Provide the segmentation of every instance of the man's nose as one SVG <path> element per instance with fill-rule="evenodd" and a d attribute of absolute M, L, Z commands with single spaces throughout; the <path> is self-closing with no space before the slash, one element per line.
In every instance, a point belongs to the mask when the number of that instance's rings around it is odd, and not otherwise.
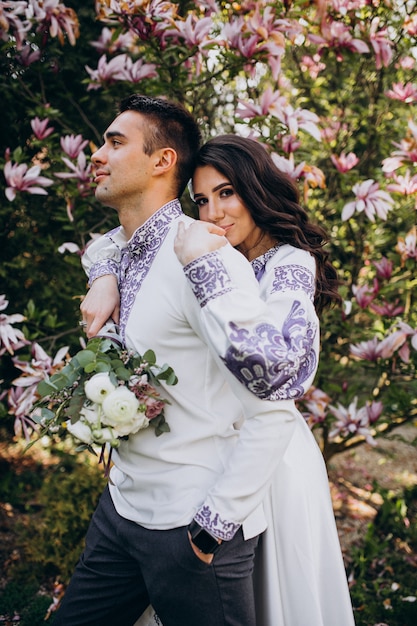
<path fill-rule="evenodd" d="M 105 152 L 104 150 L 105 146 L 103 145 L 92 154 L 91 159 L 94 164 L 101 163 L 105 162 Z"/>

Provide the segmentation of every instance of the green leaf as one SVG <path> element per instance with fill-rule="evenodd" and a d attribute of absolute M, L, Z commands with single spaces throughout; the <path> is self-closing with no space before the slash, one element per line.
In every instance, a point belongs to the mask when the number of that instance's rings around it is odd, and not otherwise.
<path fill-rule="evenodd" d="M 49 378 L 48 380 L 43 380 L 38 383 L 37 387 L 37 391 L 41 397 L 44 397 L 52 394 L 58 391 L 58 388 L 50 382 Z"/>
<path fill-rule="evenodd" d="M 142 360 L 147 362 L 150 366 L 152 366 L 156 364 L 156 356 L 154 351 L 152 350 L 147 350 L 144 355 L 143 354 Z"/>
<path fill-rule="evenodd" d="M 128 381 L 129 380 L 131 376 L 131 372 L 123 366 L 122 367 L 118 367 L 115 371 L 116 376 L 120 379 L 126 381 Z"/>
<path fill-rule="evenodd" d="M 86 373 L 90 374 L 96 371 L 96 365 L 97 365 L 96 361 L 95 361 L 86 365 L 84 369 Z"/>
<path fill-rule="evenodd" d="M 91 350 L 86 349 L 77 353 L 74 358 L 78 361 L 82 368 L 86 369 L 86 366 L 92 362 L 96 361 L 96 354 Z"/>
<path fill-rule="evenodd" d="M 100 361 L 96 363 L 95 370 L 97 372 L 108 372 L 111 370 L 111 366 L 109 362 L 106 362 Z"/>

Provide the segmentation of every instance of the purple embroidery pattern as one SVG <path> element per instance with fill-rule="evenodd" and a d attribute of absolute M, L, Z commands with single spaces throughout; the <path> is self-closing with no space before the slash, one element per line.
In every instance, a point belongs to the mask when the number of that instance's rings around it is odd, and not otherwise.
<path fill-rule="evenodd" d="M 179 202 L 175 200 L 165 205 L 149 218 L 135 233 L 122 252 L 120 267 L 120 277 L 119 281 L 121 298 L 120 330 L 121 338 L 125 341 L 125 329 L 134 301 L 143 281 L 147 274 L 169 230 L 171 222 L 183 214 Z"/>
<path fill-rule="evenodd" d="M 256 279 L 260 282 L 265 272 L 267 262 L 273 257 L 281 246 L 281 244 L 277 244 L 277 245 L 267 251 L 267 252 L 251 261 L 252 268 L 254 272 Z"/>
<path fill-rule="evenodd" d="M 259 324 L 251 331 L 238 327 L 235 323 L 230 323 L 231 332 L 228 338 L 231 344 L 222 360 L 235 377 L 253 393 L 260 398 L 270 400 L 296 398 L 301 396 L 306 392 L 302 384 L 314 373 L 317 362 L 317 357 L 313 348 L 317 329 L 315 325 L 306 321 L 306 311 L 300 302 L 295 301 L 283 325 L 282 332 L 270 324 L 266 323 Z"/>
<path fill-rule="evenodd" d="M 215 536 L 226 541 L 232 539 L 239 528 L 240 524 L 225 521 L 221 519 L 217 513 L 212 512 L 207 505 L 201 508 L 195 516 L 194 518 L 197 522 L 199 524 L 209 532 Z"/>
<path fill-rule="evenodd" d="M 100 277 L 104 275 L 111 274 L 118 276 L 119 274 L 119 266 L 117 262 L 111 259 L 105 259 L 94 264 L 91 269 L 89 279 L 89 284 L 91 285 L 95 279 Z"/>
<path fill-rule="evenodd" d="M 275 277 L 271 291 L 271 293 L 279 291 L 297 291 L 301 290 L 305 291 L 311 301 L 314 301 L 315 287 L 315 278 L 313 274 L 303 266 L 293 265 L 283 266 L 275 267 Z"/>
<path fill-rule="evenodd" d="M 184 272 L 192 288 L 194 294 L 202 309 L 210 300 L 232 290 L 232 285 L 231 280 L 220 256 L 217 252 L 212 252 L 195 260 L 184 267 Z"/>

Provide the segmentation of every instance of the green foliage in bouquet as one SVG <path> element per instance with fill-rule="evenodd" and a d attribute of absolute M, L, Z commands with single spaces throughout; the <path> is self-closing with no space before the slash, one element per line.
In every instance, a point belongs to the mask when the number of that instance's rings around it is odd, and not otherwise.
<path fill-rule="evenodd" d="M 165 419 L 164 408 L 168 400 L 161 397 L 156 388 L 163 381 L 168 385 L 176 385 L 177 378 L 172 368 L 166 364 L 162 366 L 157 365 L 155 352 L 149 350 L 142 356 L 117 346 L 115 342 L 107 338 L 97 337 L 88 342 L 86 348 L 81 350 L 60 370 L 38 384 L 37 392 L 41 399 L 35 404 L 31 417 L 38 426 L 38 436 L 64 437 L 68 431 L 80 444 L 76 451 L 87 449 L 95 454 L 93 444 L 104 446 L 108 444 L 113 448 L 120 446 L 120 440 L 150 425 L 154 427 L 156 436 L 169 432 L 170 428 Z"/>

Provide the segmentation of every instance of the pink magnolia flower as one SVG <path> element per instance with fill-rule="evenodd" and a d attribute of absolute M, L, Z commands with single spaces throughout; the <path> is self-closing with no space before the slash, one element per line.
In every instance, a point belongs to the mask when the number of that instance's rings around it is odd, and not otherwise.
<path fill-rule="evenodd" d="M 412 36 L 416 36 L 417 34 L 417 15 L 414 11 L 413 14 L 407 15 L 405 19 L 403 27 L 406 32 L 410 35 Z"/>
<path fill-rule="evenodd" d="M 64 243 L 58 247 L 58 252 L 62 254 L 66 252 L 75 253 L 80 255 L 81 257 L 81 251 L 79 245 L 74 242 L 66 242 Z"/>
<path fill-rule="evenodd" d="M 331 5 L 334 10 L 342 15 L 345 15 L 351 11 L 355 11 L 366 6 L 368 0 L 331 0 Z"/>
<path fill-rule="evenodd" d="M 118 80 L 125 80 L 126 76 L 125 71 L 127 56 L 125 53 L 112 58 L 108 63 L 106 56 L 102 55 L 99 59 L 97 69 L 94 70 L 88 66 L 84 66 L 91 79 L 91 81 L 86 90 L 99 89 L 103 83 L 107 84 L 111 84 Z"/>
<path fill-rule="evenodd" d="M 326 47 L 334 49 L 336 53 L 336 57 L 338 61 L 343 61 L 342 49 L 344 49 L 362 54 L 369 52 L 369 47 L 364 41 L 353 37 L 348 26 L 339 21 L 335 21 L 330 18 L 321 22 L 321 35 L 308 34 L 308 39 L 313 43 L 317 44 L 319 51 Z"/>
<path fill-rule="evenodd" d="M 380 341 L 376 336 L 371 340 L 350 345 L 350 353 L 357 358 L 375 362 L 380 358 L 385 359 L 391 358 L 395 352 L 399 350 L 403 345 L 407 338 L 407 333 L 402 330 L 396 330 L 385 337 Z"/>
<path fill-rule="evenodd" d="M 62 157 L 63 161 L 71 171 L 69 172 L 63 172 L 55 173 L 55 177 L 62 179 L 77 179 L 83 183 L 87 182 L 91 182 L 92 164 L 91 162 L 87 163 L 87 158 L 84 152 L 79 152 L 77 159 L 77 163 L 75 164 L 66 157 Z"/>
<path fill-rule="evenodd" d="M 238 100 L 238 104 L 239 106 L 236 112 L 239 117 L 243 119 L 251 119 L 258 116 L 265 116 L 269 115 L 274 104 L 280 101 L 285 101 L 285 97 L 281 96 L 279 91 L 275 91 L 269 86 L 264 91 L 259 99 L 258 104 L 253 103 L 248 101 Z"/>
<path fill-rule="evenodd" d="M 393 271 L 393 262 L 384 257 L 379 261 L 372 262 L 376 268 L 378 276 L 383 279 L 390 279 Z"/>
<path fill-rule="evenodd" d="M 371 424 L 375 423 L 379 418 L 381 416 L 384 406 L 382 402 L 380 401 L 372 401 L 371 403 L 367 403 L 366 407 L 367 409 L 368 417 L 370 425 Z"/>
<path fill-rule="evenodd" d="M 74 46 L 79 35 L 79 25 L 77 15 L 74 9 L 67 7 L 58 0 L 44 0 L 41 2 L 35 1 L 30 2 L 30 8 L 33 12 L 33 18 L 39 25 L 37 31 L 44 34 L 47 30 L 52 38 L 57 37 L 62 46 L 65 42 L 65 34 L 70 44 Z"/>
<path fill-rule="evenodd" d="M 396 299 L 395 302 L 389 302 L 384 300 L 382 304 L 371 303 L 369 307 L 371 310 L 379 315 L 389 317 L 395 317 L 400 314 L 404 312 L 404 306 L 399 305 L 399 299 Z"/>
<path fill-rule="evenodd" d="M 302 71 L 309 73 L 310 77 L 314 80 L 317 78 L 320 72 L 326 69 L 326 65 L 321 60 L 320 55 L 316 54 L 311 57 L 306 55 L 302 57 L 300 65 Z"/>
<path fill-rule="evenodd" d="M 50 122 L 49 118 L 45 118 L 41 121 L 39 117 L 35 117 L 31 122 L 31 126 L 36 138 L 40 140 L 47 138 L 54 131 L 54 127 L 48 127 L 49 122 Z"/>
<path fill-rule="evenodd" d="M 393 332 L 385 337 L 380 343 L 379 348 L 381 356 L 384 359 L 391 358 L 397 350 L 398 350 L 402 347 L 407 338 L 407 334 L 404 330 L 400 329 Z"/>
<path fill-rule="evenodd" d="M 21 50 L 24 42 L 26 33 L 31 29 L 31 21 L 26 17 L 27 6 L 27 2 L 19 1 L 14 2 L 0 2 L 0 22 L 1 26 L 0 33 L 0 39 L 6 42 L 11 38 L 14 39 L 17 50 Z"/>
<path fill-rule="evenodd" d="M 410 55 L 406 55 L 402 57 L 401 57 L 398 62 L 398 66 L 402 68 L 402 69 L 411 70 L 415 67 L 416 63 L 416 60 Z"/>
<path fill-rule="evenodd" d="M 392 84 L 392 89 L 387 91 L 385 95 L 392 99 L 401 101 L 407 103 L 417 103 L 417 86 L 411 83 L 405 83 L 400 82 Z"/>
<path fill-rule="evenodd" d="M 53 184 L 53 181 L 43 176 L 40 176 L 41 168 L 38 164 L 29 168 L 26 164 L 14 164 L 9 160 L 4 167 L 4 174 L 7 186 L 5 192 L 6 197 L 10 201 L 14 200 L 18 191 L 25 191 L 32 194 L 47 195 L 45 188 Z"/>
<path fill-rule="evenodd" d="M 70 158 L 75 159 L 79 156 L 80 152 L 88 145 L 88 140 L 84 140 L 81 134 L 76 135 L 72 134 L 70 135 L 66 135 L 60 138 L 60 144 L 62 149 Z"/>
<path fill-rule="evenodd" d="M 301 144 L 300 140 L 291 135 L 284 135 L 282 136 L 281 137 L 281 145 L 282 149 L 286 154 L 290 154 L 294 153 L 300 148 Z"/>
<path fill-rule="evenodd" d="M 416 245 L 417 241 L 417 230 L 416 226 L 413 226 L 404 238 L 399 236 L 397 244 L 396 250 L 400 255 L 402 264 L 404 264 L 407 259 L 417 259 L 417 249 Z"/>
<path fill-rule="evenodd" d="M 273 161 L 279 170 L 287 174 L 292 178 L 296 180 L 300 178 L 303 172 L 305 166 L 305 162 L 295 165 L 293 157 L 293 154 L 291 154 L 289 159 L 275 153 L 271 153 L 271 157 Z"/>
<path fill-rule="evenodd" d="M 379 18 L 377 17 L 371 21 L 370 35 L 370 39 L 376 58 L 376 67 L 378 70 L 384 67 L 388 67 L 392 60 L 393 54 L 392 48 L 393 44 L 389 37 L 388 29 L 385 27 L 380 30 L 377 30 L 379 26 Z"/>
<path fill-rule="evenodd" d="M 14 431 L 16 436 L 20 437 L 24 436 L 27 441 L 29 442 L 30 434 L 34 429 L 34 422 L 29 416 L 37 399 L 36 387 L 30 387 L 26 388 L 18 387 L 11 387 L 8 392 L 7 400 L 9 408 L 8 413 L 15 416 L 14 427 Z"/>
<path fill-rule="evenodd" d="M 16 387 L 36 387 L 40 381 L 62 368 L 65 363 L 65 358 L 68 352 L 68 346 L 59 349 L 54 358 L 52 359 L 39 344 L 34 342 L 31 349 L 32 358 L 30 362 L 21 360 L 16 357 L 13 358 L 13 362 L 16 368 L 23 372 L 19 377 L 12 381 Z"/>
<path fill-rule="evenodd" d="M 393 174 L 393 178 L 397 182 L 388 184 L 386 188 L 388 191 L 393 192 L 399 193 L 403 195 L 410 195 L 417 194 L 417 174 L 411 176 L 410 170 L 407 170 L 404 176 L 400 175 Z"/>
<path fill-rule="evenodd" d="M 156 65 L 152 63 L 148 63 L 144 62 L 141 58 L 134 62 L 132 60 L 129 56 L 126 56 L 126 62 L 124 72 L 124 77 L 120 80 L 126 80 L 133 83 L 137 83 L 147 78 L 152 78 L 157 77 Z"/>
<path fill-rule="evenodd" d="M 122 50 L 128 50 L 133 46 L 135 37 L 132 32 L 120 33 L 114 40 L 114 30 L 104 26 L 98 39 L 98 40 L 91 42 L 91 46 L 95 48 L 99 53 L 103 54 L 107 53 L 114 54 Z"/>
<path fill-rule="evenodd" d="M 367 360 L 372 362 L 376 362 L 381 355 L 379 347 L 380 342 L 377 337 L 373 337 L 371 340 L 365 341 L 355 344 L 350 345 L 350 353 L 357 358 Z"/>
<path fill-rule="evenodd" d="M 210 41 L 208 36 L 213 26 L 213 21 L 211 17 L 196 18 L 198 17 L 190 12 L 185 20 L 175 20 L 175 30 L 173 29 L 165 32 L 177 35 L 179 39 L 183 40 L 186 46 L 191 48 L 195 46 L 202 50 Z"/>
<path fill-rule="evenodd" d="M 42 51 L 38 49 L 33 50 L 30 45 L 24 45 L 21 49 L 16 56 L 16 58 L 20 63 L 23 67 L 28 67 L 40 59 L 42 55 Z"/>
<path fill-rule="evenodd" d="M 400 149 L 393 152 L 391 157 L 389 157 L 382 162 L 383 166 L 382 171 L 386 173 L 390 173 L 402 166 L 404 162 L 417 163 L 417 123 L 414 123 L 413 119 L 409 119 L 408 124 L 408 130 L 406 138 L 399 143 L 395 142 L 393 145 Z"/>
<path fill-rule="evenodd" d="M 276 100 L 270 107 L 270 114 L 276 117 L 287 127 L 290 134 L 295 137 L 298 135 L 299 130 L 303 130 L 319 141 L 321 141 L 321 133 L 318 126 L 319 119 L 316 114 L 306 109 L 297 108 L 295 109 L 282 98 Z"/>
<path fill-rule="evenodd" d="M 305 185 L 314 189 L 318 187 L 324 190 L 325 186 L 325 177 L 324 173 L 321 169 L 316 166 L 305 164 L 302 171 L 301 175 L 305 181 Z"/>
<path fill-rule="evenodd" d="M 311 387 L 303 399 L 303 403 L 309 412 L 306 416 L 310 427 L 313 427 L 315 424 L 322 423 L 325 419 L 327 415 L 327 409 L 330 402 L 330 397 L 325 392 L 320 389 L 315 387 Z"/>
<path fill-rule="evenodd" d="M 104 54 L 99 60 L 97 70 L 93 70 L 86 65 L 86 69 L 92 79 L 86 90 L 99 89 L 103 83 L 110 84 L 118 80 L 136 83 L 146 78 L 152 78 L 157 76 L 156 65 L 151 63 L 147 63 L 140 59 L 135 62 L 126 54 L 122 54 L 115 57 L 108 62 Z"/>
<path fill-rule="evenodd" d="M 336 421 L 332 429 L 329 434 L 330 438 L 342 437 L 361 436 L 365 438 L 366 442 L 372 445 L 376 445 L 376 441 L 373 437 L 369 427 L 370 426 L 368 409 L 366 405 L 358 409 L 357 407 L 358 399 L 356 396 L 347 408 L 339 403 L 337 407 L 330 405 L 329 408 L 330 412 L 336 417 Z"/>
<path fill-rule="evenodd" d="M 352 151 L 347 155 L 342 152 L 339 156 L 332 154 L 330 158 L 332 162 L 340 173 L 345 173 L 350 170 L 358 164 L 359 159 Z"/>
<path fill-rule="evenodd" d="M 400 321 L 398 324 L 399 329 L 404 332 L 407 336 L 407 337 L 411 337 L 411 344 L 413 348 L 413 349 L 417 351 L 417 329 L 414 329 L 403 321 Z"/>
<path fill-rule="evenodd" d="M 14 351 L 29 343 L 25 338 L 24 334 L 21 330 L 13 328 L 13 324 L 20 323 L 26 319 L 23 315 L 19 314 L 5 315 L 7 314 L 1 312 L 5 310 L 8 306 L 9 303 L 4 294 L 0 296 L 0 356 L 7 352 L 13 356 Z"/>
<path fill-rule="evenodd" d="M 373 283 L 373 287 L 371 288 L 367 285 L 357 286 L 359 285 L 353 285 L 352 290 L 358 305 L 363 309 L 367 308 L 369 305 L 375 298 L 379 291 L 379 285 L 377 280 L 375 279 Z"/>
<path fill-rule="evenodd" d="M 389 194 L 379 188 L 379 184 L 372 179 L 369 179 L 363 182 L 355 184 L 352 189 L 353 192 L 356 196 L 356 200 L 348 203 L 344 207 L 342 211 L 342 221 L 346 221 L 352 217 L 355 211 L 359 213 L 364 212 L 370 221 L 375 222 L 375 215 L 386 221 L 388 212 L 393 208 L 394 201 Z"/>

